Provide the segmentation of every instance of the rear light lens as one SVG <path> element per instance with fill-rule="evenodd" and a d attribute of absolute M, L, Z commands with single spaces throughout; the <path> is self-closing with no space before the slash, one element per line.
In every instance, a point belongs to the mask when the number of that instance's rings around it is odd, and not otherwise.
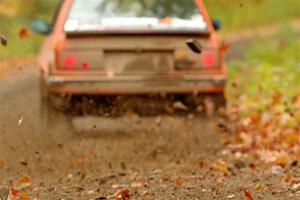
<path fill-rule="evenodd" d="M 102 51 L 84 50 L 63 50 L 63 49 L 56 52 L 56 65 L 57 69 L 64 70 L 103 70 L 103 55 Z"/>
<path fill-rule="evenodd" d="M 202 55 L 202 63 L 204 68 L 211 68 L 215 66 L 215 52 L 211 51 L 205 51 L 207 52 L 203 52 Z"/>
<path fill-rule="evenodd" d="M 217 49 L 211 48 L 204 48 L 202 53 L 200 55 L 196 54 L 189 50 L 184 49 L 180 49 L 175 52 L 175 69 L 178 70 L 196 70 L 215 69 L 220 67 L 219 60 L 219 55 Z"/>
<path fill-rule="evenodd" d="M 88 69 L 89 67 L 89 63 L 87 62 L 83 62 L 82 65 L 82 69 Z"/>
<path fill-rule="evenodd" d="M 75 56 L 71 55 L 70 55 L 68 56 L 67 56 L 63 58 L 64 68 L 67 69 L 73 69 L 77 66 L 76 65 L 77 60 Z"/>

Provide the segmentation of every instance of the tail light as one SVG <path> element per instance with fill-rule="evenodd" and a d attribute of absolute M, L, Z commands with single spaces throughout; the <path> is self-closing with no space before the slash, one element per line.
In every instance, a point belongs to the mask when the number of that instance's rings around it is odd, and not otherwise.
<path fill-rule="evenodd" d="M 67 55 L 69 56 L 65 56 L 63 59 L 64 68 L 69 69 L 74 69 L 76 67 L 77 59 L 74 55 Z"/>
<path fill-rule="evenodd" d="M 178 70 L 199 70 L 212 69 L 219 68 L 220 66 L 220 60 L 218 52 L 218 50 L 213 48 L 205 48 L 204 46 L 202 53 L 200 54 L 196 54 L 189 50 L 184 49 L 180 49 L 175 52 L 175 69 Z"/>
<path fill-rule="evenodd" d="M 102 65 L 103 59 L 102 51 L 85 50 L 67 50 L 61 49 L 63 50 L 58 50 L 56 53 L 56 68 L 60 70 L 98 70 L 103 68 L 103 63 Z"/>
<path fill-rule="evenodd" d="M 204 68 L 211 68 L 215 66 L 216 66 L 216 53 L 213 51 L 207 51 L 203 52 L 201 56 L 202 62 Z"/>

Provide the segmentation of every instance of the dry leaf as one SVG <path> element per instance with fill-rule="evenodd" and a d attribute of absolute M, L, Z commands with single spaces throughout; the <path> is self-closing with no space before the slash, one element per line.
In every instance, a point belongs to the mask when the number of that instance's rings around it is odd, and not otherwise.
<path fill-rule="evenodd" d="M 257 183 L 255 187 L 256 191 L 257 191 L 261 190 L 262 186 L 260 183 Z"/>
<path fill-rule="evenodd" d="M 83 156 L 79 156 L 81 157 L 72 160 L 72 163 L 75 165 L 80 165 L 84 164 L 85 160 L 85 157 Z"/>
<path fill-rule="evenodd" d="M 214 167 L 214 168 L 219 171 L 225 174 L 228 174 L 229 172 L 227 163 L 224 161 L 220 160 L 212 166 Z"/>
<path fill-rule="evenodd" d="M 288 164 L 290 160 L 288 156 L 288 155 L 283 154 L 285 155 L 280 155 L 275 158 L 274 163 L 282 167 L 285 167 L 287 164 L 288 166 Z"/>
<path fill-rule="evenodd" d="M 128 200 L 130 196 L 129 194 L 129 190 L 125 188 L 123 189 L 121 189 L 117 191 L 114 195 L 115 200 Z"/>
<path fill-rule="evenodd" d="M 22 40 L 28 37 L 28 29 L 24 27 L 20 29 L 18 34 L 21 40 L 22 38 Z"/>
<path fill-rule="evenodd" d="M 176 177 L 176 186 L 180 186 L 183 185 L 184 181 L 184 180 L 178 177 L 177 179 Z"/>
<path fill-rule="evenodd" d="M 248 200 L 254 200 L 250 192 L 244 191 L 244 194 L 247 199 Z"/>
<path fill-rule="evenodd" d="M 30 182 L 31 178 L 30 176 L 24 176 L 22 177 L 17 181 L 21 184 L 28 184 Z"/>
<path fill-rule="evenodd" d="M 20 200 L 29 200 L 30 198 L 28 193 L 24 192 L 23 192 L 20 197 Z"/>
<path fill-rule="evenodd" d="M 14 198 L 15 197 L 18 196 L 20 192 L 20 190 L 15 188 L 11 188 L 10 191 L 10 192 Z"/>

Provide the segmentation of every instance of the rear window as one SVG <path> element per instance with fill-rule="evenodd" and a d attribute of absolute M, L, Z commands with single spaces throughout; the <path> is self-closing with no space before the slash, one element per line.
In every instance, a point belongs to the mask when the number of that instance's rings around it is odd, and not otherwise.
<path fill-rule="evenodd" d="M 166 0 L 74 0 L 64 27 L 65 31 L 91 31 L 95 30 L 102 31 L 132 31 L 136 30 L 143 31 L 174 31 L 178 30 L 185 31 L 207 31 L 207 26 L 196 4 L 195 0 L 178 0 L 174 1 Z"/>

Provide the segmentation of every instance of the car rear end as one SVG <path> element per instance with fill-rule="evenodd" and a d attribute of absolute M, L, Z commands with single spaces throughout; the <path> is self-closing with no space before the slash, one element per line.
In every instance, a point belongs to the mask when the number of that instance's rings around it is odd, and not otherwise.
<path fill-rule="evenodd" d="M 201 1 L 190 0 L 186 5 L 194 7 L 192 12 L 196 10 L 201 13 L 191 14 L 194 21 L 190 22 L 186 19 L 165 17 L 161 18 L 145 17 L 110 16 L 102 19 L 101 24 L 89 21 L 93 17 L 81 21 L 76 13 L 82 7 L 89 10 L 93 1 L 86 2 L 79 0 L 73 0 L 65 4 L 65 9 L 69 9 L 69 14 L 65 16 L 61 37 L 56 37 L 52 59 L 48 67 L 48 73 L 44 73 L 44 81 L 49 91 L 54 94 L 83 95 L 147 95 L 157 94 L 161 95 L 172 94 L 183 94 L 187 95 L 210 94 L 223 95 L 226 78 L 226 69 L 216 36 L 205 16 Z M 194 54 L 185 43 L 192 39 L 197 41 L 202 45 L 201 54 Z M 101 6 L 110 1 L 98 0 Z M 128 7 L 126 11 L 133 8 Z"/>
<path fill-rule="evenodd" d="M 213 46 L 209 39 L 209 35 L 205 36 L 183 35 L 174 34 L 176 35 L 109 35 L 95 36 L 69 35 L 64 42 L 55 52 L 55 61 L 51 67 L 51 74 L 47 78 L 47 82 L 52 92 L 59 93 L 63 92 L 81 94 L 101 94 L 138 93 L 155 93 L 159 92 L 176 93 L 198 92 L 202 93 L 207 92 L 223 92 L 226 77 L 221 54 L 217 47 Z M 203 52 L 199 55 L 192 52 L 186 45 L 186 41 L 191 38 L 195 38 L 203 44 Z"/>

